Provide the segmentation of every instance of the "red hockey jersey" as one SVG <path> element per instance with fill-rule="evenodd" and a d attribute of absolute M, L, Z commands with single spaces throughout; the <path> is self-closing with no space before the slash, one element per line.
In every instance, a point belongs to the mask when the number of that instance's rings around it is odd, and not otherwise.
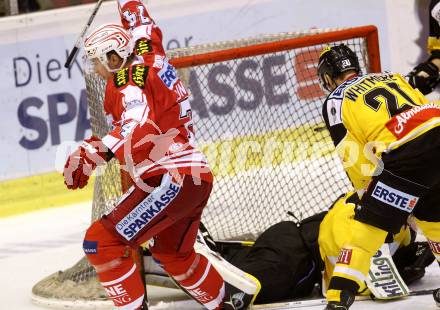
<path fill-rule="evenodd" d="M 162 35 L 159 29 L 149 17 L 145 8 L 140 1 L 119 1 L 121 6 L 120 11 L 124 26 L 130 28 L 133 33 L 141 33 L 137 39 L 136 50 L 137 58 L 130 66 L 119 71 L 112 78 L 107 81 L 104 103 L 104 109 L 108 119 L 114 125 L 112 131 L 101 140 L 113 152 L 125 169 L 137 178 L 144 179 L 171 171 L 195 176 L 208 181 L 213 181 L 205 156 L 195 148 L 191 109 L 188 98 L 188 92 L 178 77 L 175 69 L 167 60 L 162 45 Z M 131 18 L 136 15 L 134 26 L 126 20 L 127 16 Z M 146 24 L 142 23 L 142 15 Z"/>

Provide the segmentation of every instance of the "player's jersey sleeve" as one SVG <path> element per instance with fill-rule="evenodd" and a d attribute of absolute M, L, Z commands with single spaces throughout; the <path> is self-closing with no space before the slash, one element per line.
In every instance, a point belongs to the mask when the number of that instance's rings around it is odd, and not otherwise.
<path fill-rule="evenodd" d="M 336 98 L 328 97 L 323 106 L 323 117 L 333 142 L 336 148 L 336 151 L 342 162 L 344 169 L 353 185 L 357 189 L 364 189 L 367 185 L 371 177 L 363 175 L 365 174 L 363 170 L 369 167 L 360 165 L 357 162 L 364 162 L 367 166 L 369 162 L 363 153 L 364 147 L 364 143 L 357 138 L 352 132 L 351 128 L 347 128 L 347 121 L 344 122 L 344 113 L 348 113 L 344 110 L 343 99 L 341 98 Z M 374 169 L 371 165 L 369 169 Z"/>
<path fill-rule="evenodd" d="M 154 22 L 151 18 L 144 4 L 139 0 L 118 0 L 118 7 L 122 24 L 125 29 L 130 30 L 143 25 L 147 25 L 154 24 Z"/>
<path fill-rule="evenodd" d="M 118 0 L 118 4 L 121 21 L 124 27 L 131 32 L 135 45 L 135 54 L 138 56 L 143 58 L 143 63 L 149 66 L 159 67 L 165 56 L 165 52 L 162 44 L 163 36 L 161 31 L 149 14 L 144 4 L 139 0 Z"/>
<path fill-rule="evenodd" d="M 440 0 L 431 0 L 430 4 L 429 13 L 429 34 L 428 43 L 427 47 L 429 52 L 431 53 L 434 51 L 436 51 L 440 53 L 440 27 L 439 23 L 433 16 L 433 9 L 438 5 L 440 5 Z M 440 12 L 437 8 L 436 9 L 437 12 Z"/>

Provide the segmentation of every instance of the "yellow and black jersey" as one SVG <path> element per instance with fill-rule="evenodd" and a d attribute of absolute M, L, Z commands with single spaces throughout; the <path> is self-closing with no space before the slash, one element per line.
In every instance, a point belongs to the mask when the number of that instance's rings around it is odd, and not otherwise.
<path fill-rule="evenodd" d="M 356 203 L 359 202 L 358 194 L 350 192 L 337 200 L 324 218 L 320 225 L 318 241 L 321 258 L 324 263 L 323 282 L 323 292 L 326 292 L 341 250 L 345 246 L 351 241 L 353 228 Z M 393 235 L 393 240 L 390 246 L 390 251 L 392 256 L 398 248 L 408 245 L 411 241 L 411 233 L 408 227 L 404 225 L 398 234 Z M 370 265 L 370 261 L 361 260 L 354 257 L 349 267 L 368 270 Z M 360 283 L 360 291 L 364 290 L 363 283 Z"/>
<path fill-rule="evenodd" d="M 376 165 L 383 151 L 394 149 L 407 142 L 419 136 L 433 127 L 440 125 L 440 107 L 432 103 L 428 104 L 428 100 L 417 90 L 413 89 L 401 75 L 392 73 L 383 73 L 381 74 L 369 74 L 352 78 L 339 85 L 327 98 L 323 106 L 323 117 L 337 151 L 342 160 L 347 173 L 356 190 L 365 189 L 375 171 Z"/>

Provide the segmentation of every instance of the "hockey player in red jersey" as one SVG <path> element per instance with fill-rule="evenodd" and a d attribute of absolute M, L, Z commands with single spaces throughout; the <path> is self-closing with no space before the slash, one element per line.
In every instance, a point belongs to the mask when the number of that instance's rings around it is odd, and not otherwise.
<path fill-rule="evenodd" d="M 211 192 L 213 178 L 205 157 L 195 146 L 191 111 L 187 91 L 166 57 L 162 45 L 162 33 L 150 17 L 141 1 L 128 1 L 119 0 L 118 5 L 123 26 L 112 24 L 103 25 L 90 34 L 84 43 L 87 61 L 97 73 L 107 80 L 104 103 L 104 108 L 107 118 L 112 124 L 112 129 L 104 138 L 93 137 L 86 140 L 67 160 L 64 171 L 65 183 L 70 190 L 85 187 L 92 171 L 115 156 L 124 169 L 130 174 L 134 185 L 128 189 L 113 208 L 91 225 L 86 234 L 83 246 L 87 257 L 96 270 L 100 281 L 118 309 L 147 309 L 145 290 L 139 269 L 131 255 L 132 250 L 149 240 L 151 254 L 186 292 L 208 309 L 245 309 L 252 302 L 259 290 L 258 280 L 242 272 L 242 278 L 237 281 L 237 273 L 231 273 L 229 266 L 223 266 L 212 257 L 194 252 L 194 244 L 202 213 Z"/>

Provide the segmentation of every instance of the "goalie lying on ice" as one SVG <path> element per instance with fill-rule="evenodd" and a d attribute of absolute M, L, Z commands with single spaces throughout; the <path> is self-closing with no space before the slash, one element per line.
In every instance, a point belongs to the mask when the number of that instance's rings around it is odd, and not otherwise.
<path fill-rule="evenodd" d="M 322 292 L 324 296 L 328 286 L 329 280 L 334 272 L 336 262 L 351 259 L 348 251 L 344 257 L 339 255 L 341 249 L 345 242 L 351 238 L 351 230 L 356 203 L 359 199 L 356 193 L 351 192 L 337 199 L 329 211 L 317 214 L 298 223 L 291 221 L 281 222 L 272 226 L 262 233 L 252 246 L 243 246 L 238 243 L 216 242 L 216 249 L 211 247 L 236 266 L 259 279 L 262 287 L 260 293 L 257 297 L 256 303 L 270 303 L 288 299 L 308 297 L 315 292 L 315 287 L 322 284 Z M 423 277 L 425 273 L 425 267 L 429 265 L 435 260 L 426 242 L 415 242 L 415 232 L 407 225 L 398 233 L 394 235 L 389 235 L 386 241 L 392 255 L 396 267 L 405 283 L 409 284 Z M 364 295 L 371 294 L 363 279 L 358 279 L 360 286 L 358 293 Z M 395 287 L 394 291 L 389 294 L 399 295 L 401 287 Z M 206 243 L 212 246 L 212 241 Z M 387 294 L 385 290 L 379 293 Z M 366 262 L 357 262 L 362 265 Z"/>

